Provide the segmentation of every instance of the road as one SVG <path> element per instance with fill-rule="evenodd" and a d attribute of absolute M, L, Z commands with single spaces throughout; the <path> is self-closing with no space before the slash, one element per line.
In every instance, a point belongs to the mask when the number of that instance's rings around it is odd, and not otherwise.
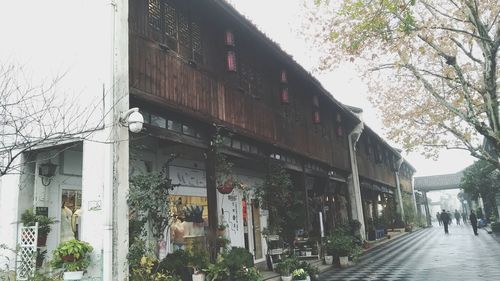
<path fill-rule="evenodd" d="M 369 280 L 400 281 L 404 280 L 447 281 L 465 280 L 469 281 L 490 280 L 500 280 L 500 240 L 496 237 L 479 228 L 479 236 L 474 236 L 471 227 L 467 225 L 454 225 L 449 228 L 449 234 L 445 235 L 442 227 L 436 226 L 418 231 L 402 237 L 373 250 L 362 257 L 357 264 L 346 269 L 336 269 L 323 273 L 320 277 L 320 281 L 341 280 L 351 281 L 358 280 L 362 281 Z"/>

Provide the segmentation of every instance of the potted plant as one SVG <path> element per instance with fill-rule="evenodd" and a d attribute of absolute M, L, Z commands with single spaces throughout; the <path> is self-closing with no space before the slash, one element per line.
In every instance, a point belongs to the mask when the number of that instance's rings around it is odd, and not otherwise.
<path fill-rule="evenodd" d="M 295 269 L 292 273 L 292 280 L 301 281 L 307 281 L 308 277 L 309 277 L 307 273 L 304 269 L 300 268 L 299 269 Z"/>
<path fill-rule="evenodd" d="M 224 237 L 225 235 L 225 233 L 226 225 L 222 224 L 219 224 L 217 230 L 217 236 L 220 237 Z"/>
<path fill-rule="evenodd" d="M 192 276 L 193 272 L 191 267 L 192 257 L 189 252 L 184 250 L 180 249 L 174 252 L 169 254 L 162 260 L 160 262 L 158 266 L 158 272 L 165 274 L 169 274 L 176 275 L 182 278 L 182 280 L 189 280 Z"/>
<path fill-rule="evenodd" d="M 203 270 L 206 274 L 206 280 L 209 281 L 224 281 L 228 279 L 230 275 L 228 266 L 224 263 L 224 260 L 222 256 L 218 256 L 215 264 L 209 264 L 207 268 Z"/>
<path fill-rule="evenodd" d="M 204 249 L 200 247 L 196 248 L 193 248 L 193 252 L 191 254 L 191 264 L 193 268 L 192 281 L 204 281 L 205 279 L 205 274 L 203 271 L 203 269 L 207 268 L 209 264 L 209 256 L 208 252 Z"/>
<path fill-rule="evenodd" d="M 254 267 L 244 267 L 240 269 L 234 274 L 234 281 L 260 281 L 262 276 L 261 275 L 259 271 Z"/>
<path fill-rule="evenodd" d="M 32 209 L 27 209 L 21 216 L 21 220 L 23 225 L 28 227 L 35 226 L 36 222 L 38 222 L 38 229 L 37 246 L 42 247 L 46 245 L 47 237 L 51 230 L 51 225 L 55 222 L 54 218 L 50 218 L 46 216 L 40 215 L 35 215 Z"/>
<path fill-rule="evenodd" d="M 219 191 L 219 193 L 226 195 L 224 194 L 229 194 L 233 191 L 234 187 L 234 185 L 232 177 L 229 177 L 223 182 L 224 183 L 217 186 L 217 190 Z"/>
<path fill-rule="evenodd" d="M 60 268 L 64 270 L 63 280 L 82 280 L 84 272 L 90 264 L 90 254 L 93 250 L 93 248 L 90 244 L 86 242 L 74 239 L 69 241 L 62 243 L 54 250 L 53 255 L 52 266 L 56 268 Z"/>
<path fill-rule="evenodd" d="M 292 266 L 291 261 L 288 257 L 287 259 L 285 259 L 279 263 L 278 264 L 276 268 L 277 272 L 280 274 L 281 278 L 282 281 L 290 281 L 292 280 L 291 269 Z"/>
<path fill-rule="evenodd" d="M 353 256 L 359 252 L 359 248 L 353 241 L 353 237 L 340 232 L 336 232 L 329 236 L 327 240 L 326 247 L 326 251 L 333 256 L 339 258 L 340 266 L 345 268 L 348 264 L 348 260 L 349 256 Z"/>

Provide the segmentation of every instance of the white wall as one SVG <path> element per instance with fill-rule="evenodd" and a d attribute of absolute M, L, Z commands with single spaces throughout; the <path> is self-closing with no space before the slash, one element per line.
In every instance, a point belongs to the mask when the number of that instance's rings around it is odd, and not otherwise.
<path fill-rule="evenodd" d="M 1 177 L 0 200 L 0 245 L 4 244 L 8 249 L 0 249 L 0 271 L 12 270 L 15 269 L 15 253 L 9 249 L 16 249 L 17 237 L 18 206 L 19 194 L 19 188 L 18 188 L 21 177 L 17 174 L 9 174 Z M 16 163 L 21 162 L 21 159 L 17 159 Z"/>
<path fill-rule="evenodd" d="M 35 85 L 48 84 L 57 77 L 64 76 L 58 83 L 55 92 L 60 101 L 64 100 L 65 105 L 72 103 L 77 104 L 77 108 L 86 114 L 79 115 L 80 124 L 90 118 L 87 127 L 94 128 L 105 119 L 105 129 L 99 131 L 84 142 L 83 161 L 83 180 L 74 181 L 74 177 L 56 178 L 47 189 L 52 190 L 55 185 L 81 186 L 83 190 L 82 206 L 86 207 L 81 219 L 83 224 L 82 239 L 90 242 L 94 247 L 94 266 L 90 270 L 90 275 L 100 275 L 104 240 L 108 239 L 104 232 L 111 233 L 113 226 L 105 225 L 106 212 L 111 213 L 113 207 L 108 205 L 117 201 L 122 206 L 129 185 L 123 181 L 122 170 L 128 178 L 128 146 L 120 144 L 128 143 L 128 134 L 125 128 L 118 128 L 113 132 L 112 124 L 118 119 L 119 114 L 128 108 L 128 41 L 127 9 L 128 1 L 122 0 L 27 0 L 23 1 L 0 1 L 0 35 L 2 39 L 0 46 L 0 63 L 22 66 L 24 76 Z M 0 244 L 7 239 L 10 243 L 15 237 L 14 232 L 4 226 L 17 219 L 19 184 L 19 176 L 2 177 L 2 192 L 0 206 Z M 126 264 L 122 247 L 127 241 L 117 237 L 119 248 L 115 261 L 121 265 L 113 278 L 124 279 L 121 266 Z M 123 190 L 123 194 L 114 199 L 112 192 L 104 193 L 113 190 Z M 50 194 L 43 200 L 54 205 L 55 195 Z M 127 225 L 115 227 L 122 237 Z M 93 203 L 102 202 L 101 209 L 89 208 Z M 105 266 L 110 273 L 111 263 L 108 259 Z M 126 212 L 115 212 L 122 217 L 126 217 Z M 23 201 L 31 201 L 25 195 Z M 120 159 L 116 154 L 121 154 L 125 150 Z M 11 192 L 5 194 L 7 187 Z"/>

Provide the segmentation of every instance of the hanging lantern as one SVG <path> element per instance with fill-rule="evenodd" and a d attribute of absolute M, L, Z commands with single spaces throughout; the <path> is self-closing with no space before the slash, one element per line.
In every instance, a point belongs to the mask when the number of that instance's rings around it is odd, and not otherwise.
<path fill-rule="evenodd" d="M 225 34 L 225 42 L 226 46 L 233 46 L 233 47 L 235 46 L 234 35 L 232 31 L 226 31 Z"/>
<path fill-rule="evenodd" d="M 287 83 L 287 75 L 286 70 L 282 70 L 281 72 L 280 81 L 283 83 Z"/>
<path fill-rule="evenodd" d="M 227 69 L 228 71 L 232 71 L 236 72 L 237 71 L 236 60 L 236 56 L 234 51 L 228 51 L 227 54 Z"/>
<path fill-rule="evenodd" d="M 289 103 L 289 97 L 288 88 L 283 88 L 281 92 L 281 102 L 284 103 Z"/>
<path fill-rule="evenodd" d="M 316 109 L 313 114 L 313 121 L 315 124 L 319 124 L 321 121 L 320 117 L 320 113 L 319 110 Z"/>

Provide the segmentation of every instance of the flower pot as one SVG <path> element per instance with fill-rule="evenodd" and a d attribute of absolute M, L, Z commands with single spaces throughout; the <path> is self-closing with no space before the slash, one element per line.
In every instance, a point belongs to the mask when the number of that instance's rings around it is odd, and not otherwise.
<path fill-rule="evenodd" d="M 333 256 L 325 256 L 325 264 L 330 265 L 334 264 L 333 263 Z"/>
<path fill-rule="evenodd" d="M 46 245 L 47 239 L 47 235 L 39 235 L 37 238 L 37 246 L 40 247 L 45 247 Z"/>
<path fill-rule="evenodd" d="M 281 280 L 284 281 L 291 281 L 293 277 L 291 275 L 289 276 L 281 276 Z"/>
<path fill-rule="evenodd" d="M 220 237 L 225 237 L 225 229 L 223 229 L 219 228 L 218 230 L 217 228 L 217 236 Z"/>
<path fill-rule="evenodd" d="M 228 194 L 232 192 L 234 188 L 232 179 L 230 178 L 224 182 L 224 184 L 218 186 L 217 189 L 221 194 Z"/>
<path fill-rule="evenodd" d="M 205 274 L 203 273 L 199 273 L 197 274 L 192 274 L 192 281 L 204 281 L 205 279 Z"/>
<path fill-rule="evenodd" d="M 62 256 L 61 258 L 62 260 L 67 262 L 71 262 L 75 261 L 75 258 L 73 254 L 69 254 L 71 255 Z"/>
<path fill-rule="evenodd" d="M 340 265 L 342 268 L 347 267 L 349 262 L 348 260 L 348 256 L 342 256 L 344 257 L 339 257 L 339 261 Z"/>
<path fill-rule="evenodd" d="M 83 277 L 83 271 L 76 271 L 74 272 L 64 272 L 63 279 L 64 280 L 81 280 Z"/>

